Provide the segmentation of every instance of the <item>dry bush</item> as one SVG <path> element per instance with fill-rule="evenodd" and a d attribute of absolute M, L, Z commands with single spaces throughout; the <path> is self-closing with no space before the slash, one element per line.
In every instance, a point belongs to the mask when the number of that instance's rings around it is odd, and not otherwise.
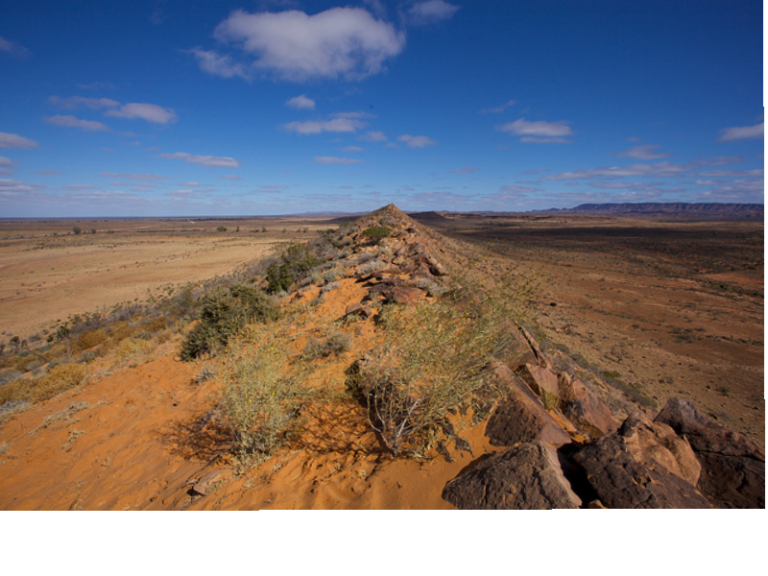
<path fill-rule="evenodd" d="M 496 309 L 487 302 L 481 304 L 471 313 L 449 301 L 420 304 L 412 313 L 402 307 L 388 308 L 383 316 L 384 342 L 372 355 L 349 372 L 349 384 L 366 401 L 371 425 L 395 457 L 405 451 L 415 455 L 424 455 L 447 423 L 448 415 L 471 406 L 474 396 L 481 395 L 486 398 L 494 395 L 493 374 L 488 368 L 490 361 L 504 357 L 511 343 L 508 320 L 496 314 Z"/>
<path fill-rule="evenodd" d="M 321 357 L 324 358 L 334 355 L 338 355 L 350 349 L 351 343 L 351 336 L 342 332 L 335 332 L 323 340 L 315 338 L 311 338 L 308 342 L 302 354 L 302 358 L 307 361 L 311 361 Z"/>
<path fill-rule="evenodd" d="M 13 401 L 41 402 L 83 383 L 87 375 L 87 369 L 84 365 L 75 363 L 55 365 L 43 378 L 38 380 L 20 379 L 5 385 L 0 389 L 0 405 Z"/>
<path fill-rule="evenodd" d="M 226 383 L 220 403 L 227 427 L 232 436 L 234 452 L 241 457 L 266 456 L 275 451 L 289 436 L 296 424 L 297 417 L 305 395 L 299 386 L 304 374 L 303 365 L 290 362 L 285 344 L 269 334 L 261 333 L 259 343 L 254 345 L 250 338 L 244 339 L 242 344 L 233 346 L 226 363 L 224 379 Z"/>

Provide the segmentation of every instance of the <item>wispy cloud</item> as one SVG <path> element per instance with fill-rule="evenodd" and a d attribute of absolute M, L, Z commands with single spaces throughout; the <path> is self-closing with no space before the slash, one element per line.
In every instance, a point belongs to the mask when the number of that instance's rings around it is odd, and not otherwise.
<path fill-rule="evenodd" d="M 461 7 L 447 3 L 443 0 L 425 0 L 427 1 L 418 2 L 413 5 L 407 10 L 408 22 L 415 25 L 422 25 L 431 24 L 443 20 L 450 19 Z"/>
<path fill-rule="evenodd" d="M 8 40 L 0 36 L 0 51 L 8 55 L 18 58 L 25 58 L 29 56 L 30 52 L 28 49 L 13 41 Z"/>
<path fill-rule="evenodd" d="M 750 139 L 763 139 L 764 135 L 764 123 L 760 123 L 752 126 L 738 127 L 732 127 L 721 130 L 719 141 L 723 142 Z"/>
<path fill-rule="evenodd" d="M 242 179 L 243 178 L 237 175 L 224 175 L 220 178 L 225 179 L 232 181 L 241 181 Z"/>
<path fill-rule="evenodd" d="M 103 177 L 118 178 L 122 178 L 132 180 L 161 180 L 168 179 L 168 176 L 152 174 L 130 173 L 103 172 L 98 175 Z"/>
<path fill-rule="evenodd" d="M 498 126 L 497 129 L 514 135 L 521 136 L 520 142 L 537 143 L 570 143 L 570 141 L 562 137 L 574 135 L 567 121 L 545 122 L 547 121 L 526 121 L 523 117 L 513 122 Z"/>
<path fill-rule="evenodd" d="M 435 141 L 425 136 L 414 136 L 407 134 L 398 137 L 399 141 L 406 143 L 407 146 L 411 148 L 423 148 L 429 146 L 435 145 Z"/>
<path fill-rule="evenodd" d="M 653 160 L 673 156 L 673 154 L 655 152 L 661 147 L 658 145 L 638 145 L 619 153 L 613 153 L 612 155 L 619 157 L 626 157 L 641 160 Z"/>
<path fill-rule="evenodd" d="M 480 113 L 484 114 L 488 113 L 497 114 L 504 112 L 508 108 L 516 104 L 516 100 L 510 100 L 500 106 L 481 109 Z"/>
<path fill-rule="evenodd" d="M 26 138 L 16 134 L 0 132 L 0 148 L 13 148 L 13 147 L 26 149 L 38 147 L 38 143 L 31 139 Z"/>
<path fill-rule="evenodd" d="M 315 162 L 322 164 L 350 164 L 365 163 L 365 161 L 358 159 L 345 158 L 331 157 L 315 157 Z"/>
<path fill-rule="evenodd" d="M 303 110 L 314 110 L 316 106 L 315 101 L 309 98 L 305 95 L 301 95 L 290 99 L 286 102 L 286 106 L 296 109 Z"/>
<path fill-rule="evenodd" d="M 458 169 L 450 171 L 450 173 L 456 174 L 473 173 L 478 172 L 480 169 L 476 167 L 467 166 L 469 167 L 465 167 Z"/>
<path fill-rule="evenodd" d="M 15 166 L 16 162 L 6 157 L 0 156 L 0 167 L 8 168 L 12 168 Z"/>
<path fill-rule="evenodd" d="M 79 129 L 84 131 L 88 131 L 92 132 L 97 131 L 109 131 L 110 129 L 102 123 L 97 121 L 91 121 L 79 119 L 71 115 L 53 115 L 44 119 L 47 123 L 59 126 Z"/>
<path fill-rule="evenodd" d="M 58 96 L 49 96 L 48 102 L 57 107 L 63 109 L 67 109 L 88 108 L 94 110 L 117 107 L 121 104 L 114 100 L 107 98 L 91 98 L 76 96 L 62 98 Z"/>
<path fill-rule="evenodd" d="M 361 147 L 357 146 L 349 146 L 342 148 L 343 151 L 352 152 L 361 152 L 365 150 Z"/>
<path fill-rule="evenodd" d="M 128 103 L 115 110 L 110 110 L 105 113 L 106 116 L 133 119 L 139 118 L 152 123 L 163 124 L 174 122 L 177 118 L 174 111 L 154 104 L 144 103 Z"/>
<path fill-rule="evenodd" d="M 251 75 L 242 64 L 234 62 L 229 55 L 223 55 L 211 50 L 204 50 L 197 47 L 185 51 L 195 56 L 201 69 L 210 74 L 220 76 L 226 78 L 238 77 L 249 80 Z"/>
<path fill-rule="evenodd" d="M 380 131 L 369 131 L 359 137 L 359 140 L 370 142 L 385 142 L 389 139 Z"/>
<path fill-rule="evenodd" d="M 160 158 L 183 160 L 188 163 L 197 164 L 210 167 L 239 167 L 239 162 L 233 158 L 227 157 L 221 157 L 194 155 L 183 152 L 176 152 L 178 153 L 166 154 L 160 154 L 156 156 Z"/>
<path fill-rule="evenodd" d="M 363 122 L 354 118 L 342 117 L 337 117 L 330 120 L 322 121 L 293 122 L 283 125 L 283 129 L 301 134 L 318 134 L 324 132 L 352 133 L 365 126 Z"/>
<path fill-rule="evenodd" d="M 315 78 L 335 78 L 358 79 L 380 72 L 385 61 L 401 52 L 405 44 L 405 34 L 396 30 L 391 24 L 375 18 L 363 8 L 344 7 L 330 9 L 314 15 L 295 10 L 272 13 L 267 12 L 253 13 L 237 10 L 215 28 L 214 37 L 220 42 L 235 45 L 251 60 L 247 69 L 214 51 L 193 50 L 203 70 L 216 75 L 248 77 L 251 71 L 271 73 L 284 80 L 300 82 Z"/>
<path fill-rule="evenodd" d="M 542 177 L 542 180 L 548 180 L 552 181 L 584 179 L 604 177 L 625 177 L 630 176 L 653 177 L 662 177 L 677 176 L 695 169 L 695 167 L 667 162 L 660 162 L 653 164 L 641 164 L 637 163 L 629 166 L 621 166 L 603 167 L 565 172 Z"/>

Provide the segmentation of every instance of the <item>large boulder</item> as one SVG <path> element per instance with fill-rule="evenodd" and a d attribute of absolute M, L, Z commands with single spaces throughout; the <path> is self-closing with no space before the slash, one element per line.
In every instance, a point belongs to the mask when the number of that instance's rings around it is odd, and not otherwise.
<path fill-rule="evenodd" d="M 685 440 L 677 436 L 669 426 L 650 421 L 644 414 L 636 413 L 628 417 L 618 430 L 599 439 L 575 452 L 572 456 L 573 460 L 583 468 L 589 482 L 603 504 L 609 508 L 635 509 L 640 508 L 711 508 L 710 504 L 695 487 L 700 469 L 692 450 Z"/>
<path fill-rule="evenodd" d="M 562 471 L 556 450 L 552 447 L 537 443 L 525 443 L 496 453 L 480 461 L 473 467 L 462 472 L 445 486 L 442 496 L 447 501 L 460 509 L 494 509 L 517 510 L 566 509 L 580 508 L 582 502 L 571 488 Z"/>
<path fill-rule="evenodd" d="M 564 415 L 575 425 L 592 438 L 597 438 L 616 429 L 617 425 L 609 408 L 583 381 L 573 378 L 566 373 L 561 373 L 558 377 L 560 408 Z"/>
<path fill-rule="evenodd" d="M 697 487 L 715 506 L 722 508 L 765 508 L 765 449 L 758 444 L 699 413 L 690 402 L 677 398 L 671 398 L 654 421 L 669 425 L 676 433 L 685 437 L 693 449 L 701 464 L 702 472 Z"/>
<path fill-rule="evenodd" d="M 489 419 L 486 428 L 486 435 L 494 446 L 512 446 L 516 444 L 537 441 L 559 447 L 570 443 L 572 439 L 557 422 L 523 381 L 516 377 L 507 366 L 495 363 L 494 367 L 497 384 L 505 390 L 506 396 L 498 405 Z"/>

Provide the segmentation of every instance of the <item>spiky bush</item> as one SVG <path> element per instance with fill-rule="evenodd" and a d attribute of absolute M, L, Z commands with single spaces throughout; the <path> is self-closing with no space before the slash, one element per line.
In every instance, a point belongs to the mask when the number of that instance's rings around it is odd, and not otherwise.
<path fill-rule="evenodd" d="M 272 293 L 276 293 L 289 290 L 294 283 L 308 275 L 309 271 L 321 263 L 310 246 L 303 244 L 296 244 L 289 247 L 281 256 L 279 261 L 272 262 L 267 269 L 268 291 Z"/>

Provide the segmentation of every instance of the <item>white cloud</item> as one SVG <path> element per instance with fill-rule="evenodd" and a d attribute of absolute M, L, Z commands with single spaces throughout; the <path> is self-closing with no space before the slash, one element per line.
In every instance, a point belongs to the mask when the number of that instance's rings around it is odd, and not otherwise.
<path fill-rule="evenodd" d="M 27 192 L 31 192 L 39 190 L 43 188 L 42 186 L 34 184 L 29 184 L 15 180 L 5 179 L 0 179 L 0 194 L 7 194 L 5 195 L 17 194 Z"/>
<path fill-rule="evenodd" d="M 98 175 L 104 177 L 118 178 L 122 178 L 134 180 L 159 180 L 168 179 L 169 177 L 161 175 L 151 174 L 120 173 L 108 172 L 103 172 Z"/>
<path fill-rule="evenodd" d="M 75 109 L 81 107 L 88 108 L 94 110 L 105 108 L 113 108 L 121 105 L 117 101 L 107 98 L 89 98 L 77 96 L 62 98 L 58 96 L 49 96 L 48 101 L 53 105 L 63 109 Z"/>
<path fill-rule="evenodd" d="M 0 156 L 0 167 L 11 168 L 15 166 L 16 162 L 6 157 Z"/>
<path fill-rule="evenodd" d="M 409 20 L 412 24 L 421 25 L 427 24 L 451 18 L 460 7 L 448 3 L 443 0 L 426 0 L 428 1 L 418 2 L 408 9 Z"/>
<path fill-rule="evenodd" d="M 405 142 L 408 147 L 415 148 L 421 148 L 434 145 L 435 141 L 425 136 L 413 136 L 406 134 L 398 137 L 398 141 Z"/>
<path fill-rule="evenodd" d="M 338 117 L 327 121 L 317 121 L 295 122 L 288 123 L 282 126 L 286 130 L 296 132 L 300 134 L 318 134 L 324 132 L 346 132 L 344 133 L 354 132 L 366 125 L 362 122 L 353 118 Z"/>
<path fill-rule="evenodd" d="M 179 159 L 189 163 L 197 164 L 210 167 L 239 167 L 239 162 L 233 158 L 227 157 L 220 157 L 193 155 L 185 152 L 178 152 L 171 154 L 160 154 L 156 157 L 168 159 Z"/>
<path fill-rule="evenodd" d="M 343 158 L 333 157 L 315 157 L 315 162 L 322 164 L 351 164 L 364 163 L 365 161 L 358 159 Z"/>
<path fill-rule="evenodd" d="M 723 170 L 715 170 L 699 173 L 698 176 L 713 177 L 763 177 L 764 173 L 763 169 L 756 169 L 752 170 L 741 171 Z"/>
<path fill-rule="evenodd" d="M 737 127 L 732 127 L 721 130 L 721 135 L 719 139 L 722 142 L 749 139 L 763 139 L 764 133 L 764 124 L 762 122 L 753 126 Z"/>
<path fill-rule="evenodd" d="M 512 106 L 516 104 L 516 100 L 510 100 L 500 106 L 495 107 L 487 108 L 480 110 L 480 113 L 491 113 L 496 114 L 504 112 L 507 108 Z"/>
<path fill-rule="evenodd" d="M 362 147 L 354 146 L 348 146 L 341 149 L 348 152 L 360 152 L 364 150 Z"/>
<path fill-rule="evenodd" d="M 515 194 L 525 194 L 542 192 L 544 190 L 542 188 L 521 186 L 515 185 L 505 185 L 500 188 L 505 192 Z"/>
<path fill-rule="evenodd" d="M 104 115 L 130 119 L 140 118 L 152 123 L 163 124 L 167 124 L 176 120 L 177 118 L 173 110 L 164 108 L 157 105 L 145 103 L 129 103 L 121 106 L 118 110 L 109 110 Z"/>
<path fill-rule="evenodd" d="M 305 95 L 301 95 L 290 99 L 286 102 L 286 106 L 296 109 L 314 110 L 316 105 L 315 101 L 309 98 Z"/>
<path fill-rule="evenodd" d="M 0 132 L 0 148 L 9 148 L 16 147 L 26 149 L 39 147 L 36 141 L 15 134 Z"/>
<path fill-rule="evenodd" d="M 337 78 L 358 79 L 381 71 L 385 60 L 400 54 L 405 44 L 405 35 L 390 24 L 376 19 L 363 8 L 333 8 L 312 16 L 296 10 L 273 13 L 249 13 L 238 9 L 215 28 L 214 35 L 221 42 L 235 44 L 255 59 L 251 65 L 254 70 L 274 73 L 283 80 L 302 81 L 314 78 Z"/>
<path fill-rule="evenodd" d="M 23 58 L 29 55 L 29 50 L 15 42 L 6 39 L 0 36 L 0 51 L 8 54 L 12 56 L 17 57 Z"/>
<path fill-rule="evenodd" d="M 549 122 L 543 121 L 536 121 L 530 122 L 522 118 L 513 122 L 498 126 L 497 129 L 501 131 L 520 136 L 522 142 L 543 143 L 568 143 L 571 142 L 562 137 L 573 135 L 573 132 L 566 121 Z"/>
<path fill-rule="evenodd" d="M 654 151 L 661 147 L 658 145 L 638 145 L 630 148 L 623 152 L 611 154 L 618 157 L 627 157 L 642 160 L 650 160 L 659 159 L 672 156 L 674 154 L 664 153 L 659 153 Z"/>
<path fill-rule="evenodd" d="M 226 78 L 239 77 L 246 79 L 250 79 L 250 75 L 241 64 L 233 62 L 231 57 L 227 55 L 222 55 L 212 50 L 205 50 L 198 48 L 193 48 L 187 51 L 195 55 L 202 70 L 211 74 L 221 76 Z"/>
<path fill-rule="evenodd" d="M 662 177 L 677 176 L 683 173 L 691 171 L 692 167 L 679 164 L 672 164 L 668 162 L 660 162 L 653 164 L 635 164 L 628 166 L 619 167 L 615 166 L 611 167 L 600 167 L 593 169 L 579 170 L 561 173 L 543 177 L 542 180 L 568 180 L 583 179 L 603 177 L 624 177 L 629 176 Z"/>
<path fill-rule="evenodd" d="M 107 131 L 110 129 L 105 125 L 96 121 L 81 120 L 71 115 L 56 115 L 45 118 L 45 122 L 64 127 L 77 128 L 86 131 Z"/>
<path fill-rule="evenodd" d="M 464 167 L 459 169 L 453 170 L 449 173 L 457 174 L 468 173 L 473 173 L 479 171 L 480 169 L 475 167 L 467 166 L 469 167 Z"/>
<path fill-rule="evenodd" d="M 370 131 L 365 134 L 360 136 L 359 140 L 370 142 L 385 142 L 388 140 L 384 133 L 380 131 Z"/>

